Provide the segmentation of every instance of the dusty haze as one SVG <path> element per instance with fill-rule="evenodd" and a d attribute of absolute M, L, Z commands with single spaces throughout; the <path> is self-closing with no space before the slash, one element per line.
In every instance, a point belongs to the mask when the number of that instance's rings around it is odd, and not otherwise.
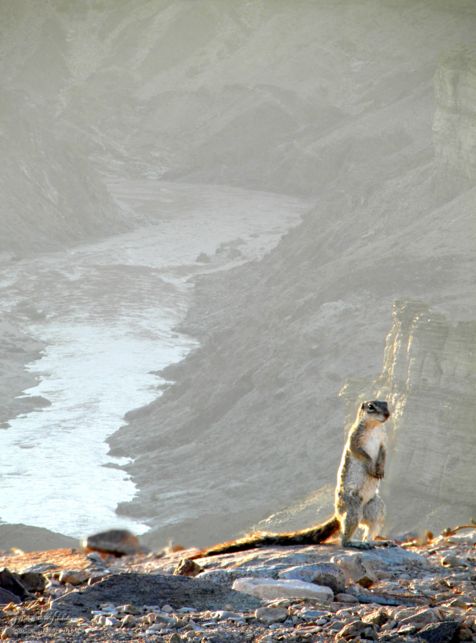
<path fill-rule="evenodd" d="M 112 455 L 134 459 L 125 466 L 138 490 L 133 499 L 118 498 L 120 514 L 152 527 L 145 540 L 158 545 L 170 538 L 196 546 L 234 535 L 258 523 L 278 529 L 306 525 L 327 514 L 346 429 L 360 399 L 386 397 L 393 408 L 388 472 L 382 488 L 388 505 L 387 529 L 438 528 L 475 517 L 476 387 L 475 211 L 476 201 L 476 9 L 472 1 L 262 2 L 106 0 L 96 2 L 3 0 L 0 9 L 0 35 L 2 88 L 0 254 L 5 294 L 1 320 L 0 422 L 7 428 L 18 415 L 49 405 L 47 393 L 36 399 L 17 397 L 40 378 L 25 370 L 49 344 L 31 329 L 47 322 L 75 291 L 73 274 L 63 281 L 70 251 L 106 240 L 197 210 L 209 237 L 218 237 L 218 223 L 207 215 L 220 194 L 224 209 L 241 197 L 244 211 L 265 212 L 257 203 L 274 204 L 285 236 L 255 252 L 240 250 L 254 238 L 207 250 L 188 273 L 191 300 L 178 316 L 176 332 L 190 339 L 195 348 L 184 360 L 160 373 L 169 384 L 156 390 L 147 405 L 129 412 L 123 427 L 108 439 Z M 131 328 L 145 306 L 169 296 L 163 273 L 126 273 L 119 241 L 104 261 L 118 273 L 79 299 L 70 323 L 104 299 L 104 290 L 126 291 Z M 24 457 L 36 458 L 32 447 Z"/>

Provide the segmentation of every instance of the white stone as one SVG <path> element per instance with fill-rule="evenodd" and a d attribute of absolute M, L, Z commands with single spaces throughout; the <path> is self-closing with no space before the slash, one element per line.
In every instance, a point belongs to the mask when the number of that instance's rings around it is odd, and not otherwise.
<path fill-rule="evenodd" d="M 454 544 L 472 544 L 472 545 L 476 544 L 476 528 L 471 530 L 465 530 L 451 536 L 447 538 L 447 542 Z"/>
<path fill-rule="evenodd" d="M 116 618 L 112 616 L 108 616 L 110 617 L 106 617 L 104 621 L 104 625 L 109 627 L 118 625 L 120 621 Z"/>
<path fill-rule="evenodd" d="M 233 589 L 245 593 L 267 600 L 272 600 L 278 598 L 311 598 L 326 602 L 332 601 L 334 597 L 333 591 L 328 587 L 318 585 L 298 580 L 291 580 L 283 579 L 277 580 L 270 578 L 258 578 L 247 577 L 237 579 L 233 584 Z"/>
<path fill-rule="evenodd" d="M 328 563 L 322 563 L 318 564 L 311 564 L 296 566 L 282 570 L 279 574 L 279 578 L 300 580 L 313 583 L 324 586 L 328 586 L 336 593 L 345 592 L 345 576 L 341 569 L 336 565 Z"/>

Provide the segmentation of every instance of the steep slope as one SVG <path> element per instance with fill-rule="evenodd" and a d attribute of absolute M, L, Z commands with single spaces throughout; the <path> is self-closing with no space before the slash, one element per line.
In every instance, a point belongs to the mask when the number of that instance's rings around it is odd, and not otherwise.
<path fill-rule="evenodd" d="M 291 509 L 314 491 L 332 486 L 344 437 L 344 423 L 354 415 L 357 399 L 385 392 L 397 408 L 386 493 L 389 509 L 389 528 L 434 527 L 470 517 L 474 484 L 472 421 L 474 410 L 467 395 L 475 366 L 471 358 L 461 370 L 463 379 L 456 381 L 457 401 L 448 388 L 448 379 L 431 372 L 426 386 L 412 359 L 395 382 L 387 358 L 381 378 L 385 338 L 392 328 L 392 308 L 395 301 L 417 301 L 423 311 L 432 306 L 450 328 L 455 327 L 458 348 L 437 339 L 431 321 L 421 317 L 413 349 L 423 340 L 440 362 L 450 361 L 448 374 L 459 362 L 460 349 L 471 354 L 474 337 L 475 289 L 474 241 L 471 235 L 476 197 L 473 174 L 444 158 L 440 142 L 434 155 L 432 125 L 435 111 L 441 109 L 439 84 L 435 102 L 433 84 L 440 54 L 461 38 L 462 17 L 455 16 L 451 35 L 445 14 L 429 12 L 435 34 L 425 49 L 420 38 L 412 49 L 405 28 L 397 47 L 392 41 L 394 55 L 385 59 L 389 75 L 376 74 L 372 88 L 351 82 L 352 95 L 360 94 L 360 108 L 310 145 L 316 158 L 326 159 L 333 173 L 314 173 L 319 187 L 318 204 L 298 229 L 291 231 L 275 251 L 258 264 L 200 281 L 195 306 L 184 328 L 200 338 L 203 347 L 183 363 L 167 370 L 166 377 L 177 381 L 158 402 L 127 416 L 128 423 L 111 441 L 113 452 L 137 456 L 128 469 L 141 489 L 136 501 L 119 508 L 127 514 L 148 518 L 153 529 L 149 540 L 175 537 L 186 543 L 202 543 L 232 535 L 274 512 L 291 515 L 293 525 L 309 522 L 308 502 L 304 513 Z M 382 12 L 378 20 L 380 38 L 395 37 L 393 13 Z M 384 88 L 395 88 L 398 72 L 401 76 L 400 91 L 387 98 Z M 330 509 L 332 498 L 321 502 L 321 517 Z M 458 425 L 453 423 L 450 409 L 458 408 Z M 410 60 L 415 74 L 405 75 Z M 400 345 L 411 344 L 411 332 Z M 328 45 L 341 52 L 341 44 Z"/>
<path fill-rule="evenodd" d="M 416 143 L 415 131 L 431 127 L 429 86 L 439 52 L 472 40 L 472 3 L 461 3 L 455 15 L 436 2 L 360 2 L 316 3 L 309 0 L 296 6 L 286 2 L 238 4 L 219 0 L 153 2 L 124 0 L 90 3 L 56 0 L 44 4 L 20 0 L 2 2 L 0 31 L 3 126 L 1 136 L 3 162 L 0 249 L 21 255 L 55 248 L 123 230 L 144 221 L 137 212 L 122 211 L 108 193 L 107 180 L 135 176 L 230 184 L 272 191 L 322 197 L 330 181 L 356 195 L 355 186 L 369 179 L 371 171 L 377 183 L 380 163 L 387 167 Z"/>
<path fill-rule="evenodd" d="M 157 402 L 126 417 L 129 423 L 111 443 L 120 447 L 118 452 L 140 456 L 129 468 L 141 490 L 137 501 L 123 508 L 128 514 L 151 517 L 161 536 L 206 541 L 227 536 L 295 502 L 322 485 L 333 483 L 344 438 L 344 421 L 354 415 L 358 397 L 374 397 L 382 384 L 371 382 L 381 368 L 385 336 L 391 328 L 392 301 L 401 297 L 426 301 L 452 314 L 469 312 L 474 296 L 474 259 L 462 241 L 472 216 L 475 194 L 471 191 L 459 215 L 435 257 L 433 246 L 421 247 L 427 229 L 441 224 L 437 209 L 424 212 L 400 234 L 388 235 L 385 229 L 372 231 L 372 249 L 362 242 L 358 211 L 323 229 L 322 217 L 311 215 L 299 229 L 289 234 L 278 250 L 259 264 L 226 276 L 207 279 L 199 285 L 198 305 L 185 330 L 200 337 L 203 347 L 184 363 L 167 370 L 166 376 L 178 382 Z M 395 441 L 401 454 L 386 485 L 391 507 L 400 506 L 395 523 L 426 524 L 440 502 L 445 505 L 432 526 L 441 526 L 441 517 L 462 520 L 468 517 L 468 500 L 474 485 L 474 471 L 465 457 L 459 465 L 461 494 L 455 499 L 448 493 L 424 502 L 425 491 L 420 482 L 423 465 L 415 461 L 415 468 L 409 472 L 407 455 L 418 441 L 424 459 L 426 442 L 431 439 L 427 418 L 441 413 L 440 405 L 448 398 L 444 380 L 431 380 L 435 389 L 427 403 L 433 405 L 428 415 L 404 414 L 407 431 L 396 432 Z M 433 476 L 449 482 L 451 471 L 445 468 L 441 450 L 448 441 L 456 453 L 466 454 L 468 441 L 454 441 L 457 435 L 445 416 L 440 419 L 440 446 L 434 445 L 434 456 L 428 464 Z M 458 399 L 461 430 L 471 439 L 471 408 Z M 421 183 L 406 186 L 407 197 L 417 196 Z M 387 225 L 397 226 L 403 213 L 401 209 Z M 431 342 L 431 325 L 419 332 Z M 405 482 L 393 488 L 392 481 L 403 474 Z M 406 388 L 401 387 L 398 399 L 405 398 Z M 413 246 L 411 239 L 419 239 L 418 252 Z M 412 374 L 416 395 L 418 374 Z M 344 384 L 344 401 L 337 396 Z M 426 506 L 423 514 L 415 496 Z"/>

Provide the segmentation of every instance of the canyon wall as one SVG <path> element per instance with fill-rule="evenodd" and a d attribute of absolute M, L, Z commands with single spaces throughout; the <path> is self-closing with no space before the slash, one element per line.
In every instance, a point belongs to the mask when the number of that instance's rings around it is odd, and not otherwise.
<path fill-rule="evenodd" d="M 447 315 L 437 312 L 422 302 L 399 301 L 394 304 L 392 329 L 387 338 L 382 374 L 375 383 L 381 395 L 389 399 L 393 410 L 393 432 L 390 439 L 391 451 L 384 494 L 388 503 L 388 528 L 392 530 L 424 528 L 424 519 L 430 525 L 451 525 L 455 520 L 464 521 L 474 516 L 475 508 L 474 479 L 474 458 L 476 451 L 476 402 L 474 394 L 476 383 L 476 320 L 452 322 Z"/>
<path fill-rule="evenodd" d="M 347 426 L 361 398 L 388 394 L 394 407 L 388 477 L 383 486 L 389 508 L 388 529 L 438 527 L 474 516 L 474 321 L 476 317 L 474 112 L 474 56 L 468 48 L 474 40 L 476 12 L 473 2 L 395 1 L 286 2 L 160 1 L 115 0 L 99 2 L 4 0 L 1 10 L 2 129 L 0 133 L 3 159 L 0 251 L 9 259 L 62 248 L 134 227 L 152 219 L 115 202 L 108 185 L 130 178 L 233 185 L 307 197 L 312 204 L 304 220 L 264 260 L 197 280 L 194 306 L 182 328 L 202 344 L 188 359 L 163 374 L 174 384 L 156 401 L 127 415 L 127 423 L 111 440 L 111 452 L 133 458 L 127 469 L 138 486 L 138 496 L 119 510 L 150 522 L 149 540 L 158 544 L 173 536 L 186 544 L 202 544 L 230 536 L 274 515 L 268 526 L 302 526 L 325 515 L 332 505 L 331 492 Z"/>

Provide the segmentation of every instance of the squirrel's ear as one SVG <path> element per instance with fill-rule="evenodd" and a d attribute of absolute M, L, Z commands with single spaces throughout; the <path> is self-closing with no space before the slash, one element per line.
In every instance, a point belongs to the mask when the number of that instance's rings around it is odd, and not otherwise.
<path fill-rule="evenodd" d="M 360 409 L 363 410 L 365 409 L 365 403 L 366 402 L 362 403 Z"/>

